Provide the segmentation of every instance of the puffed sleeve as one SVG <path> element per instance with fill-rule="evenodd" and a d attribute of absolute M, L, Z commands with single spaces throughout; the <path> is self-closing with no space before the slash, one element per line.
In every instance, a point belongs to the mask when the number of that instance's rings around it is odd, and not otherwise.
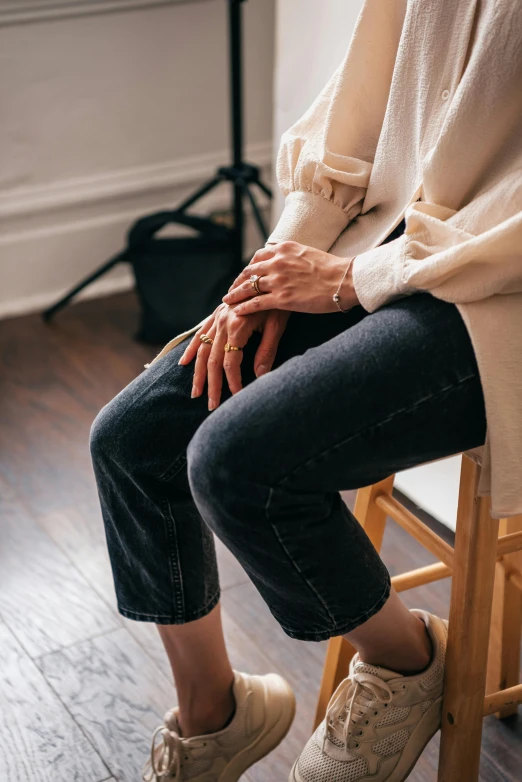
<path fill-rule="evenodd" d="M 360 213 L 370 177 L 376 148 L 383 122 L 406 8 L 406 0 L 366 0 L 360 15 L 346 56 L 310 108 L 282 137 L 277 160 L 277 183 L 286 197 L 284 210 L 267 243 L 292 240 L 327 251 L 351 220 Z"/>
<path fill-rule="evenodd" d="M 436 204 L 419 202 L 408 208 L 406 215 L 406 233 L 394 241 L 358 255 L 353 266 L 353 282 L 360 303 L 369 313 L 397 298 L 426 290 L 442 300 L 458 304 L 479 301 L 494 295 L 522 292 L 522 192 L 514 193 L 514 182 L 506 181 L 482 199 L 483 203 L 473 203 L 459 213 Z M 471 232 L 458 225 L 472 211 L 482 216 L 483 231 Z M 495 212 L 495 203 L 506 206 L 504 217 L 494 224 L 490 223 L 491 214 Z"/>

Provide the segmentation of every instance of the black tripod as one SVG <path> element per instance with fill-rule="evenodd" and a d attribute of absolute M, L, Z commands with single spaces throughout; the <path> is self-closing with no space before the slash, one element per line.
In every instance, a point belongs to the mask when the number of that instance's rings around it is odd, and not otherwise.
<path fill-rule="evenodd" d="M 184 201 L 175 211 L 180 215 L 200 199 L 224 181 L 232 182 L 234 195 L 234 222 L 232 232 L 233 252 L 238 273 L 243 266 L 244 238 L 244 198 L 247 197 L 260 233 L 264 242 L 268 237 L 268 231 L 251 186 L 256 185 L 271 199 L 272 193 L 269 187 L 261 181 L 259 167 L 244 161 L 243 156 L 242 29 L 241 4 L 245 0 L 228 0 L 229 11 L 230 94 L 232 141 L 232 164 L 219 168 L 215 176 Z M 112 258 L 79 283 L 57 302 L 41 314 L 47 323 L 56 313 L 62 309 L 82 290 L 118 264 L 127 260 L 125 250 Z M 221 247 L 215 251 L 222 253 Z"/>

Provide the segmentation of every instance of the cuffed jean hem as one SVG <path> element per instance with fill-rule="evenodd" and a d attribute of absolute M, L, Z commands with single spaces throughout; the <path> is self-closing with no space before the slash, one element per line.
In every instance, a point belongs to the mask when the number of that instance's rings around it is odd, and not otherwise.
<path fill-rule="evenodd" d="M 181 617 L 175 615 L 153 614 L 135 612 L 124 607 L 119 604 L 117 605 L 118 611 L 122 616 L 135 621 L 148 622 L 163 625 L 182 625 L 199 619 L 209 614 L 216 606 L 220 599 L 220 592 L 218 592 L 207 604 L 197 611 L 191 613 L 185 614 Z"/>
<path fill-rule="evenodd" d="M 380 598 L 367 610 L 361 615 L 347 623 L 338 625 L 326 631 L 309 632 L 298 630 L 292 630 L 279 623 L 285 633 L 290 637 L 297 640 L 321 642 L 348 633 L 352 631 L 367 621 L 382 609 L 390 596 L 391 590 L 391 581 L 388 575 L 388 580 L 384 591 Z"/>

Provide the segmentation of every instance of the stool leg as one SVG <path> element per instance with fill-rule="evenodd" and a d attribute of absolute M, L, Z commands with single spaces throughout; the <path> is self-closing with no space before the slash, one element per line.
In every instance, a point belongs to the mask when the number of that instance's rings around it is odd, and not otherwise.
<path fill-rule="evenodd" d="M 505 687 L 504 680 L 504 620 L 506 593 L 506 589 L 508 582 L 506 572 L 502 561 L 497 561 L 495 573 L 489 643 L 486 689 L 486 694 L 494 693 Z M 504 520 L 500 520 L 500 526 L 499 535 L 505 534 L 502 530 Z"/>
<path fill-rule="evenodd" d="M 503 684 L 499 688 L 508 688 L 516 686 L 519 682 L 522 622 L 522 594 L 514 584 L 510 582 L 508 577 L 505 587 L 502 659 Z M 518 704 L 500 709 L 498 716 L 502 719 L 518 713 Z"/>
<path fill-rule="evenodd" d="M 358 490 L 354 510 L 354 514 L 362 526 L 372 542 L 377 551 L 379 552 L 382 544 L 386 523 L 386 514 L 375 502 L 375 498 L 382 493 L 392 494 L 393 487 L 395 476 L 393 475 L 380 482 Z"/>
<path fill-rule="evenodd" d="M 314 722 L 314 729 L 324 718 L 329 701 L 339 683 L 346 677 L 350 662 L 356 651 L 346 640 L 341 637 L 330 638 L 327 651 Z M 377 551 L 380 551 L 386 523 L 386 513 L 375 504 L 375 497 L 384 492 L 391 494 L 393 487 L 394 477 L 393 475 L 378 483 L 358 490 L 354 510 L 354 515 L 364 528 Z"/>
<path fill-rule="evenodd" d="M 323 672 L 314 721 L 314 730 L 324 718 L 328 704 L 334 692 L 342 680 L 346 677 L 350 662 L 355 653 L 355 649 L 341 636 L 329 639 Z"/>
<path fill-rule="evenodd" d="M 442 731 L 438 778 L 439 782 L 477 782 L 479 775 L 480 755 L 488 648 L 498 533 L 498 520 L 491 519 L 489 498 L 476 498 L 479 469 L 470 459 L 463 457 L 461 475 L 454 560 L 442 718 Z"/>
<path fill-rule="evenodd" d="M 486 692 L 491 693 L 517 685 L 519 681 L 519 666 L 521 647 L 522 617 L 522 593 L 509 578 L 512 570 L 522 571 L 522 550 L 504 556 L 501 562 L 497 562 L 489 650 Z M 500 520 L 499 531 L 500 536 L 522 531 L 522 516 Z M 517 713 L 517 704 L 500 710 L 496 716 L 502 719 Z"/>

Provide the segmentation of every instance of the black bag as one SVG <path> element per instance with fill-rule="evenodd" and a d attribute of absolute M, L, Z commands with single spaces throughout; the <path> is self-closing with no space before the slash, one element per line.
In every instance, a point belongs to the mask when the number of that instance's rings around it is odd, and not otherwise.
<path fill-rule="evenodd" d="M 141 320 L 136 339 L 157 345 L 165 343 L 181 332 L 190 328 L 212 313 L 239 272 L 235 251 L 235 233 L 228 228 L 214 223 L 207 219 L 175 211 L 164 211 L 142 218 L 135 223 L 129 232 L 126 259 L 132 264 L 136 281 L 136 291 L 142 307 Z M 195 229 L 198 234 L 186 237 L 156 237 L 155 234 L 170 223 L 181 224 Z"/>

